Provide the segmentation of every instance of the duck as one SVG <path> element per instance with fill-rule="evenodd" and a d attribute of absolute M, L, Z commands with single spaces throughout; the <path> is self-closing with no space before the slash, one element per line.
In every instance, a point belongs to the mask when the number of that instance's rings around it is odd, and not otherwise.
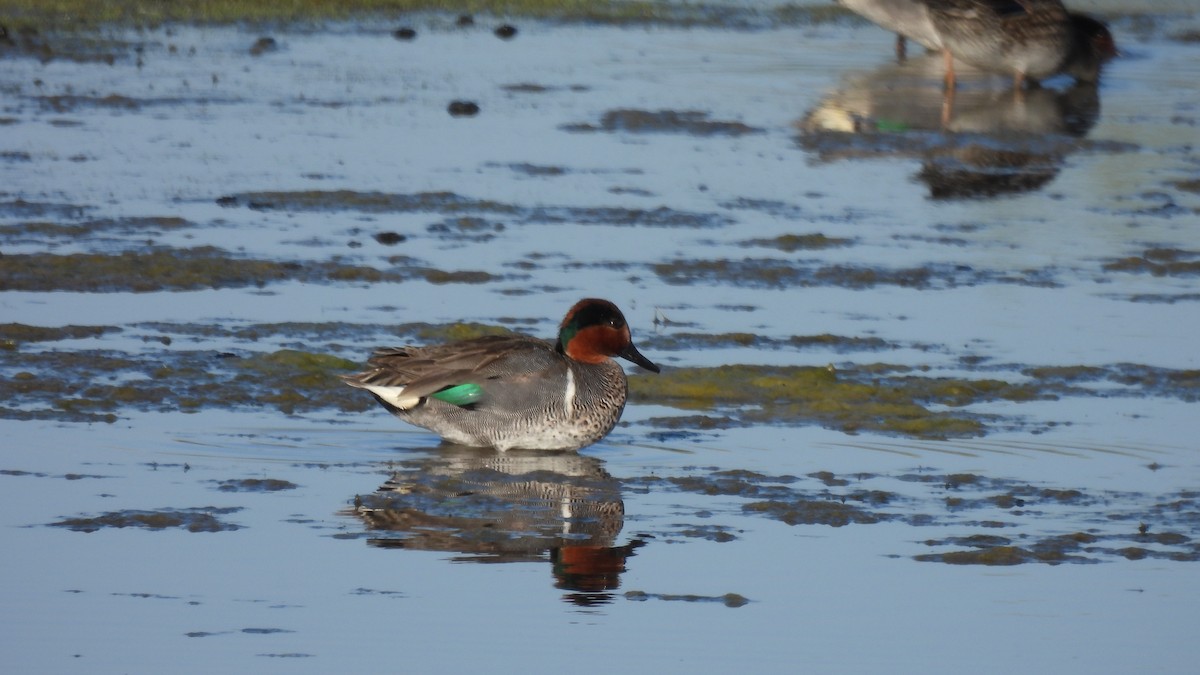
<path fill-rule="evenodd" d="M 1019 89 L 1028 81 L 1037 82 L 1064 72 L 1080 82 L 1098 81 L 1102 65 L 1117 54 L 1113 36 L 1103 22 L 1082 14 L 1069 12 L 1060 0 L 924 0 L 927 4 L 930 18 L 940 40 L 944 55 L 946 89 L 953 89 L 955 84 L 954 62 L 955 58 L 984 70 L 1013 75 L 1014 89 Z"/>
<path fill-rule="evenodd" d="M 896 52 L 899 60 L 904 61 L 906 37 L 944 55 L 946 89 L 954 89 L 955 80 L 954 58 L 984 70 L 1012 75 L 1018 88 L 1028 80 L 1036 82 L 1064 72 L 1079 82 L 1089 83 L 1098 81 L 1102 66 L 1119 54 L 1112 34 L 1103 22 L 1081 13 L 1068 11 L 1060 0 L 836 0 L 840 5 L 897 34 Z"/>
<path fill-rule="evenodd" d="M 617 305 L 605 299 L 584 298 L 571 307 L 560 324 L 555 342 L 519 334 L 488 336 L 436 345 L 378 349 L 370 358 L 365 371 L 341 377 L 347 385 L 368 391 L 380 404 L 399 419 L 437 433 L 446 443 L 503 450 L 515 449 L 575 451 L 599 441 L 613 429 L 621 417 L 629 391 L 624 369 L 611 357 L 620 357 L 656 374 L 662 369 L 639 352 L 632 340 L 629 325 Z"/>

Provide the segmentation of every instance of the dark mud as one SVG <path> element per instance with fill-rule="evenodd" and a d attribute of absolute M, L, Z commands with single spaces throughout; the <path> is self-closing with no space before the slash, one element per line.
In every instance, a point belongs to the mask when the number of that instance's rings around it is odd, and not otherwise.
<path fill-rule="evenodd" d="M 110 512 L 97 516 L 68 518 L 48 525 L 65 528 L 79 532 L 92 533 L 105 528 L 122 528 L 133 527 L 152 530 L 175 529 L 183 529 L 192 532 L 217 532 L 239 530 L 241 526 L 223 521 L 217 517 L 241 511 L 240 507 L 217 508 L 213 507 L 201 507 L 182 509 L 163 509 L 146 511 L 136 510 L 129 510 Z"/>
<path fill-rule="evenodd" d="M 0 4 L 18 35 L 38 36 L 37 27 L 77 30 L 93 28 L 98 24 L 152 27 L 169 22 L 210 23 L 292 24 L 306 27 L 313 22 L 357 20 L 369 21 L 394 18 L 398 12 L 417 20 L 412 25 L 486 31 L 503 40 L 515 38 L 520 27 L 500 22 L 488 12 L 477 21 L 472 13 L 481 10 L 480 3 L 467 0 L 345 0 L 335 3 L 310 0 L 282 3 L 253 0 L 232 0 L 220 3 L 189 1 L 165 3 L 148 0 L 121 0 L 99 3 L 82 0 L 61 0 L 51 5 L 33 0 L 3 0 Z M 486 3 L 483 8 L 509 17 L 595 24 L 700 26 L 753 29 L 784 25 L 812 25 L 826 22 L 859 20 L 837 6 L 784 5 L 766 8 L 726 6 L 714 3 L 666 3 L 641 0 L 624 0 L 581 3 L 559 0 L 511 0 L 496 8 Z M 418 32 L 411 24 L 397 31 L 396 39 L 413 40 Z M 38 56 L 43 52 L 20 45 L 11 38 L 3 43 Z M 53 48 L 47 47 L 51 59 L 55 54 Z"/>
<path fill-rule="evenodd" d="M 436 213 L 448 216 L 503 216 L 506 222 L 514 225 L 568 223 L 584 225 L 599 225 L 696 228 L 717 227 L 732 224 L 733 220 L 721 214 L 681 211 L 664 207 L 648 209 L 598 207 L 584 207 L 522 206 L 489 200 L 480 200 L 461 196 L 453 192 L 391 193 L 342 191 L 257 192 L 228 195 L 217 199 L 220 205 L 266 211 L 304 212 L 345 210 L 366 213 Z"/>
<path fill-rule="evenodd" d="M 564 125 L 563 130 L 571 132 L 589 132 L 676 133 L 697 136 L 739 136 L 749 134 L 765 133 L 765 130 L 748 126 L 739 122 L 708 119 L 708 113 L 701 111 L 681 111 L 669 110 L 647 111 L 632 109 L 618 109 L 605 112 L 597 125 L 583 123 Z"/>
<path fill-rule="evenodd" d="M 165 232 L 196 227 L 195 224 L 176 216 L 134 217 L 90 220 L 74 223 L 34 220 L 12 225 L 0 225 L 0 240 L 10 244 L 27 243 L 45 244 L 47 239 L 59 239 L 77 242 L 80 238 L 94 238 L 114 235 L 147 237 L 160 235 Z M 73 215 L 85 212 L 85 207 L 75 208 L 64 206 L 57 209 L 46 207 L 39 209 L 24 209 L 40 215 L 48 215 L 46 211 L 65 210 Z"/>
<path fill-rule="evenodd" d="M 465 555 L 458 560 L 480 562 L 552 561 L 561 587 L 576 591 L 573 602 L 610 602 L 628 560 L 638 548 L 698 539 L 716 543 L 738 542 L 742 531 L 721 523 L 721 517 L 739 514 L 772 519 L 796 527 L 858 527 L 886 523 L 967 533 L 916 540 L 933 552 L 913 555 L 914 560 L 958 565 L 1085 564 L 1148 558 L 1187 562 L 1200 560 L 1200 493 L 1185 490 L 1161 495 L 1038 484 L 971 473 L 946 474 L 933 472 L 837 474 L 821 470 L 802 477 L 737 470 L 693 469 L 677 475 L 643 475 L 618 480 L 607 474 L 598 460 L 587 456 L 519 452 L 506 454 L 444 445 L 427 459 L 404 461 L 376 494 L 355 496 L 350 513 L 362 519 L 368 544 L 379 547 L 450 551 Z M 616 541 L 625 521 L 622 494 L 676 493 L 700 496 L 705 501 L 677 507 L 673 517 L 640 523 L 638 533 L 625 545 Z M 572 503 L 569 518 L 558 506 L 565 497 Z"/>
<path fill-rule="evenodd" d="M 683 595 L 672 594 L 649 593 L 642 591 L 627 591 L 624 595 L 626 600 L 642 602 L 650 600 L 673 601 L 695 603 L 720 603 L 731 608 L 738 608 L 750 603 L 750 600 L 736 593 L 728 593 L 721 596 L 706 596 L 690 594 Z"/>
<path fill-rule="evenodd" d="M 829 237 L 820 233 L 812 233 L 800 235 L 794 234 L 783 235 L 770 239 L 752 239 L 739 242 L 742 247 L 758 247 L 771 248 L 791 253 L 800 250 L 819 250 L 828 248 L 849 246 L 853 244 L 854 240 L 847 238 Z"/>
<path fill-rule="evenodd" d="M 678 351 L 725 348 L 782 349 L 824 348 L 842 353 L 899 349 L 903 345 L 872 337 L 852 337 L 827 334 L 813 335 L 799 335 L 781 339 L 773 338 L 752 333 L 729 333 L 709 334 L 682 332 L 659 333 L 639 338 L 639 343 L 655 350 Z"/>
<path fill-rule="evenodd" d="M 855 289 L 891 286 L 928 290 L 944 289 L 987 284 L 1008 284 L 1038 287 L 1057 287 L 1056 270 L 1042 269 L 1016 270 L 1007 272 L 980 270 L 961 264 L 929 264 L 918 267 L 900 268 L 843 264 L 828 265 L 813 261 L 799 261 L 765 258 L 744 258 L 739 260 L 729 259 L 698 260 L 694 259 L 678 259 L 651 265 L 652 270 L 664 282 L 673 285 L 717 284 L 759 288 L 836 287 Z"/>
<path fill-rule="evenodd" d="M 1200 275 L 1200 251 L 1189 251 L 1172 248 L 1154 248 L 1145 250 L 1140 256 L 1132 256 L 1108 262 L 1103 265 L 1103 270 L 1138 273 L 1147 273 L 1156 276 L 1189 276 Z"/>
<path fill-rule="evenodd" d="M 99 63 L 112 66 L 119 61 L 130 58 L 134 51 L 134 44 L 100 34 L 77 34 L 63 35 L 58 32 L 63 26 L 59 16 L 39 17 L 40 20 L 23 21 L 19 15 L 9 14 L 7 5 L 15 4 L 9 0 L 0 4 L 0 16 L 4 16 L 4 23 L 0 24 L 0 58 L 33 58 L 45 63 L 58 59 L 80 63 Z M 44 34 L 38 26 L 48 30 Z"/>
<path fill-rule="evenodd" d="M 224 492 L 275 492 L 295 489 L 299 486 L 293 482 L 281 479 L 230 479 L 219 481 L 217 485 L 217 489 Z"/>
<path fill-rule="evenodd" d="M 825 470 L 803 478 L 723 471 L 666 477 L 650 476 L 625 480 L 626 488 L 639 491 L 679 491 L 708 496 L 737 497 L 743 513 L 771 518 L 794 526 L 859 526 L 890 522 L 921 528 L 980 529 L 979 533 L 926 539 L 921 544 L 939 551 L 913 556 L 917 561 L 977 565 L 1088 563 L 1147 558 L 1188 562 L 1200 560 L 1200 493 L 1185 491 L 1162 495 L 1056 487 L 972 474 L 849 474 L 838 476 Z M 1066 523 L 1083 524 L 1084 530 L 1061 533 L 1052 531 Z"/>

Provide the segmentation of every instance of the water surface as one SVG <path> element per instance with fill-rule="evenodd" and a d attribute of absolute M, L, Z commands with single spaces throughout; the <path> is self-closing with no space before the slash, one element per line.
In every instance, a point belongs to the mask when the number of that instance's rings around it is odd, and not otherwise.
<path fill-rule="evenodd" d="M 1022 101 L 988 77 L 969 79 L 949 131 L 927 121 L 940 104 L 936 73 L 893 69 L 890 35 L 855 21 L 757 30 L 527 23 L 511 41 L 433 21 L 412 42 L 393 39 L 391 25 L 271 31 L 276 46 L 251 55 L 260 31 L 185 27 L 118 34 L 115 62 L 6 57 L 0 132 L 0 314 L 5 322 L 57 329 L 41 339 L 6 333 L 0 372 L 11 383 L 2 426 L 4 661 L 13 672 L 257 671 L 547 669 L 592 661 L 631 671 L 934 669 L 1188 672 L 1194 661 L 1198 517 L 1197 377 L 1197 44 L 1173 37 L 1192 20 L 1118 19 L 1113 22 L 1123 53 L 1094 92 L 1059 83 Z M 413 338 L 400 325 L 471 321 L 549 336 L 575 299 L 604 295 L 623 307 L 644 354 L 668 368 L 831 366 L 839 378 L 911 391 L 951 377 L 963 383 L 962 399 L 917 399 L 928 410 L 978 422 L 972 434 L 891 433 L 751 402 L 634 400 L 611 437 L 570 457 L 449 450 L 347 391 L 289 397 L 236 376 L 238 365 L 287 350 L 361 363 L 372 348 Z M 984 381 L 1031 386 L 1028 398 L 981 396 Z M 85 393 L 97 385 L 129 396 L 100 406 Z M 97 270 L 123 253 L 132 272 L 108 277 Z M 477 103 L 478 115 L 451 116 L 452 101 Z M 885 91 L 905 81 L 903 106 Z M 987 126 L 1020 117 L 1022 129 Z M 189 399 L 160 392 L 190 386 Z"/>

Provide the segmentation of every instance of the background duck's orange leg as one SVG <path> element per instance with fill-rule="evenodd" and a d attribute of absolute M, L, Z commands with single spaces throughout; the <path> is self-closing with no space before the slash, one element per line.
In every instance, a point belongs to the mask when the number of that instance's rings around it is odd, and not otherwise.
<path fill-rule="evenodd" d="M 945 74 L 944 85 L 946 89 L 953 90 L 956 85 L 956 81 L 953 60 L 953 56 L 948 49 L 944 49 L 943 51 L 945 66 Z"/>

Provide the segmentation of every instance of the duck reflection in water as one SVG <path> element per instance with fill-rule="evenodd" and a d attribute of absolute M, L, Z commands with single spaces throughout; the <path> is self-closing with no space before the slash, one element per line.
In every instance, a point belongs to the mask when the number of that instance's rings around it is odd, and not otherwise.
<path fill-rule="evenodd" d="M 480 562 L 551 562 L 556 587 L 568 592 L 565 599 L 581 606 L 609 603 L 625 569 L 625 561 L 645 542 L 638 538 L 619 546 L 615 544 L 625 522 L 620 483 L 606 472 L 598 459 L 573 453 L 527 450 L 499 451 L 446 444 L 431 450 L 429 455 L 402 463 L 376 492 L 356 497 L 351 513 L 362 519 L 370 534 L 368 544 L 378 547 L 457 552 L 465 555 L 454 560 Z"/>
<path fill-rule="evenodd" d="M 1068 154 L 1090 146 L 1084 139 L 1100 116 L 1100 101 L 1096 83 L 1075 82 L 1065 89 L 1031 87 L 1014 96 L 1010 80 L 965 67 L 958 74 L 960 86 L 955 93 L 945 92 L 941 82 L 942 59 L 936 54 L 928 54 L 850 77 L 843 87 L 822 101 L 796 124 L 800 131 L 799 145 L 826 161 L 849 158 L 919 157 L 923 167 L 918 176 L 935 199 L 984 198 L 1041 189 L 1058 174 Z M 948 97 L 953 97 L 953 106 L 947 106 Z"/>

